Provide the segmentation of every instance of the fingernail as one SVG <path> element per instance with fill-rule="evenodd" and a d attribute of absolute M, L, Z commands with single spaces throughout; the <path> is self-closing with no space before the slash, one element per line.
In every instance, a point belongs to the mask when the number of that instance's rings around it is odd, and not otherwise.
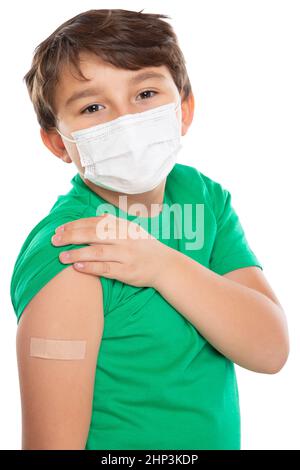
<path fill-rule="evenodd" d="M 60 256 L 63 260 L 67 260 L 70 259 L 70 253 L 68 252 L 62 252 L 61 251 Z"/>
<path fill-rule="evenodd" d="M 79 262 L 80 263 L 74 263 L 75 267 L 78 268 L 83 268 L 84 266 L 84 264 Z"/>
<path fill-rule="evenodd" d="M 52 237 L 52 241 L 55 243 L 60 241 L 62 237 L 60 235 L 56 235 Z"/>
<path fill-rule="evenodd" d="M 60 226 L 56 228 L 55 231 L 56 232 L 63 232 L 64 230 L 64 226 Z"/>

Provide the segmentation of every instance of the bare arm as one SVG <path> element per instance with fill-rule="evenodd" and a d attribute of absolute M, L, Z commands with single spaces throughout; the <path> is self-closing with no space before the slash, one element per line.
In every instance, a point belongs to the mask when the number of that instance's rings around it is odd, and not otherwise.
<path fill-rule="evenodd" d="M 217 274 L 185 255 L 174 250 L 169 250 L 169 257 L 164 264 L 164 268 L 156 279 L 154 287 L 159 291 L 162 296 L 190 321 L 201 334 L 218 350 L 224 355 L 240 366 L 256 372 L 269 373 L 276 373 L 282 368 L 286 361 L 289 353 L 289 338 L 286 318 L 283 309 L 259 267 L 249 267 L 236 270 L 223 276 Z"/>
<path fill-rule="evenodd" d="M 23 312 L 18 325 L 16 343 L 22 410 L 22 450 L 31 449 L 85 449 L 90 424 L 96 364 L 103 331 L 103 318 L 102 289 L 99 277 L 81 273 L 70 266 L 59 273 L 37 293 Z M 37 358 L 29 356 L 30 337 L 54 339 L 86 340 L 86 354 L 84 359 L 69 360 Z"/>

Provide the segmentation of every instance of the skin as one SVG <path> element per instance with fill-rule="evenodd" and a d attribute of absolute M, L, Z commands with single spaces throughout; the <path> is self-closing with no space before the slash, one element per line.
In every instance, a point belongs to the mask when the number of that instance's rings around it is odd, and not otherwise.
<path fill-rule="evenodd" d="M 103 296 L 102 287 L 99 277 L 79 272 L 71 264 L 54 277 L 36 294 L 23 311 L 17 327 L 16 345 L 22 410 L 22 450 L 85 449 L 91 419 L 94 381 L 97 360 L 103 332 Z M 173 101 L 177 101 L 178 91 L 166 67 L 155 67 L 154 70 L 164 73 L 166 78 L 163 83 L 156 80 L 148 80 L 135 86 L 129 85 L 128 80 L 139 72 L 116 69 L 102 62 L 97 58 L 82 56 L 82 70 L 86 76 L 90 75 L 93 83 L 99 88 L 105 86 L 105 98 L 103 95 L 79 101 L 76 108 L 64 108 L 65 101 L 72 93 L 88 84 L 78 82 L 66 69 L 61 76 L 56 96 L 56 103 L 58 115 L 58 127 L 63 134 L 70 136 L 71 131 L 107 121 L 129 112 L 137 112 Z M 77 339 L 86 341 L 86 357 L 82 360 L 52 360 L 33 357 L 29 355 L 30 337 L 36 337 L 52 339 Z M 75 145 L 63 140 L 56 130 L 47 133 L 41 129 L 41 136 L 44 143 L 51 152 L 66 163 L 74 163 L 84 181 L 91 189 L 111 203 L 117 205 L 119 194 L 97 186 L 83 178 L 83 171 Z M 157 188 L 146 193 L 128 198 L 128 213 L 132 203 L 143 202 L 145 210 L 140 215 L 144 216 L 152 204 L 160 204 L 163 200 L 165 180 Z M 185 134 L 192 119 L 194 102 L 192 94 L 188 100 L 182 103 L 182 134 Z M 96 101 L 100 103 L 97 113 L 81 115 L 78 111 Z M 149 255 L 159 246 L 157 241 L 143 239 L 139 244 L 141 257 L 147 242 L 151 243 Z M 151 89 L 159 91 L 158 96 L 151 93 L 146 94 L 147 98 L 142 99 L 141 91 Z M 99 117 L 103 109 L 103 116 Z"/>
<path fill-rule="evenodd" d="M 64 263 L 72 263 L 76 270 L 97 276 L 103 276 L 136 286 L 153 287 L 190 322 L 217 350 L 237 364 L 250 370 L 263 373 L 276 373 L 283 367 L 289 355 L 289 338 L 286 317 L 280 303 L 261 270 L 254 266 L 234 270 L 222 276 L 210 270 L 186 255 L 168 246 L 151 236 L 145 237 L 145 231 L 135 223 L 109 215 L 80 219 L 63 225 L 63 229 L 58 229 L 52 239 L 53 246 L 88 243 L 92 246 L 67 251 L 68 259 L 62 251 L 59 259 Z M 119 237 L 118 233 L 123 233 L 126 228 L 127 237 Z M 75 267 L 79 260 L 84 267 Z"/>
<path fill-rule="evenodd" d="M 33 298 L 24 310 L 18 324 L 16 339 L 16 348 L 22 410 L 22 450 L 59 450 L 68 449 L 81 450 L 85 448 L 90 425 L 96 366 L 99 348 L 101 343 L 104 322 L 101 284 L 96 277 L 84 275 L 69 266 L 51 279 Z M 86 340 L 86 357 L 81 360 L 56 360 L 33 357 L 29 355 L 30 337 L 51 339 L 78 340 Z"/>
<path fill-rule="evenodd" d="M 189 257 L 171 248 L 152 237 L 146 239 L 144 231 L 140 229 L 140 238 L 131 237 L 129 231 L 125 240 L 119 238 L 115 229 L 116 223 L 133 227 L 134 222 L 129 222 L 122 219 L 116 220 L 111 215 L 103 223 L 112 228 L 107 240 L 99 239 L 97 228 L 101 225 L 99 217 L 83 219 L 66 224 L 61 240 L 52 239 L 53 244 L 85 243 L 93 245 L 87 247 L 60 254 L 60 261 L 72 264 L 76 270 L 98 276 L 103 275 L 137 286 L 154 287 L 176 308 L 221 352 L 236 363 L 253 371 L 271 373 L 278 372 L 286 362 L 289 352 L 289 342 L 286 318 L 282 307 L 265 276 L 258 267 L 253 266 L 236 270 L 221 276 L 200 265 Z M 57 93 L 57 105 L 60 129 L 65 134 L 77 129 L 113 119 L 125 113 L 140 111 L 142 106 L 147 109 L 176 100 L 178 96 L 177 88 L 167 68 L 163 66 L 149 69 L 159 71 L 165 75 L 166 79 L 157 83 L 152 78 L 141 84 L 141 89 L 123 85 L 138 72 L 119 70 L 90 56 L 83 56 L 83 70 L 100 88 L 104 88 L 105 94 L 101 102 L 105 107 L 88 120 L 78 114 L 78 110 L 89 104 L 86 97 L 71 110 L 65 108 L 64 104 L 72 92 L 78 89 L 78 83 L 67 74 L 63 77 Z M 51 134 L 48 141 L 49 147 L 53 152 L 57 147 L 61 150 L 56 155 L 65 160 L 72 159 L 80 171 L 82 171 L 75 145 L 62 142 L 59 136 Z M 152 203 L 162 203 L 165 181 L 154 190 L 140 195 L 129 195 L 129 205 L 137 202 L 145 204 L 146 211 Z M 194 110 L 194 100 L 192 94 L 187 101 L 182 101 L 182 135 L 185 135 L 192 121 Z M 110 202 L 118 204 L 116 198 L 121 195 L 98 187 L 84 180 L 92 189 Z M 159 91 L 155 97 L 146 99 L 146 106 L 135 96 L 146 87 Z M 81 267 L 75 263 L 81 261 Z"/>
<path fill-rule="evenodd" d="M 154 287 L 196 327 L 222 353 L 241 366 L 259 372 L 278 372 L 286 362 L 289 352 L 289 342 L 286 318 L 282 307 L 265 276 L 259 268 L 254 266 L 236 270 L 221 276 L 200 265 L 185 255 L 174 250 L 156 240 L 136 240 L 128 236 L 126 241 L 121 240 L 114 234 L 110 236 L 110 244 L 106 244 L 97 237 L 98 218 L 71 222 L 63 235 L 62 243 L 93 243 L 93 246 L 67 252 L 69 259 L 60 254 L 61 261 L 66 263 L 84 262 L 82 268 L 73 263 L 75 268 L 90 274 L 112 277 L 133 285 Z M 126 101 L 131 96 L 126 87 L 120 84 L 133 74 L 128 71 L 120 71 L 110 66 L 87 61 L 90 76 L 99 79 L 109 87 L 107 102 L 112 103 L 105 116 L 109 119 L 126 112 L 134 112 L 137 104 Z M 169 78 L 160 85 L 157 101 L 152 101 L 151 107 L 176 100 L 177 89 L 166 67 L 158 67 Z M 194 109 L 194 100 L 192 96 L 182 104 L 182 127 L 184 136 L 192 120 Z M 154 191 L 129 198 L 131 202 L 142 202 L 147 206 L 152 202 L 158 202 Z M 63 107 L 59 113 L 62 119 L 68 116 L 67 123 L 61 122 L 61 127 L 65 132 L 70 132 L 70 116 Z M 60 103 L 64 103 L 66 95 L 71 91 L 62 85 L 58 93 Z M 111 193 L 106 194 L 96 186 L 95 191 L 105 196 L 109 202 L 115 202 Z M 159 202 L 163 199 L 162 185 L 158 186 Z M 60 153 L 60 157 L 66 157 L 65 153 Z M 225 323 L 228 328 L 219 327 Z M 76 124 L 72 121 L 71 129 Z M 78 165 L 78 157 L 74 161 Z M 148 267 L 145 273 L 144 265 Z M 148 87 L 152 86 L 151 79 Z"/>
<path fill-rule="evenodd" d="M 130 79 L 138 75 L 141 71 L 134 71 L 119 69 L 109 64 L 105 63 L 99 58 L 90 54 L 82 54 L 80 64 L 84 75 L 89 78 L 91 82 L 79 82 L 74 76 L 75 72 L 66 68 L 63 69 L 56 91 L 54 103 L 57 114 L 57 126 L 62 134 L 72 139 L 70 132 L 113 120 L 122 115 L 140 112 L 172 102 L 177 102 L 180 95 L 167 66 L 145 67 L 143 71 L 154 71 L 163 74 L 165 79 L 150 78 L 134 85 L 130 84 Z M 41 138 L 48 149 L 56 156 L 67 163 L 74 163 L 83 181 L 96 193 L 112 204 L 119 206 L 119 196 L 127 196 L 128 213 L 131 213 L 130 206 L 139 202 L 144 209 L 139 215 L 148 217 L 152 204 L 160 205 L 163 201 L 166 178 L 154 189 L 145 193 L 130 195 L 106 189 L 98 186 L 83 177 L 84 170 L 81 164 L 78 151 L 76 145 L 63 139 L 56 130 L 50 132 L 40 129 Z M 181 108 L 182 114 L 182 137 L 186 134 L 193 118 L 194 108 L 194 98 L 192 92 L 188 99 L 182 102 Z M 90 86 L 103 90 L 103 93 L 92 97 L 81 98 L 70 106 L 65 106 L 67 99 L 76 91 L 85 89 Z M 99 105 L 93 108 L 85 109 L 94 104 Z M 151 214 L 156 216 L 157 209 Z M 84 110 L 84 114 L 79 113 Z"/>
<path fill-rule="evenodd" d="M 113 278 L 135 286 L 153 287 L 198 329 L 216 349 L 239 365 L 253 371 L 267 373 L 277 373 L 283 366 L 289 354 L 288 330 L 284 311 L 262 271 L 256 267 L 241 268 L 220 276 L 183 254 L 162 243 L 136 224 L 110 215 L 81 219 L 65 224 L 62 230 L 55 230 L 60 238 L 52 237 L 51 241 L 56 246 L 72 244 L 87 244 L 88 246 L 67 252 L 69 259 L 60 254 L 60 261 L 69 265 L 45 285 L 34 297 L 24 310 L 18 325 L 17 338 L 17 351 L 22 407 L 22 449 L 84 449 L 90 424 L 96 363 L 103 332 L 103 298 L 100 276 Z M 164 73 L 165 80 L 149 79 L 134 86 L 129 84 L 129 79 L 141 72 L 118 69 L 91 55 L 82 55 L 82 70 L 92 83 L 78 82 L 67 69 L 63 70 L 56 92 L 55 103 L 58 127 L 64 135 L 71 137 L 70 132 L 114 119 L 124 114 L 137 112 L 178 100 L 178 91 L 167 68 L 163 66 L 146 68 Z M 83 361 L 47 360 L 28 356 L 30 336 L 61 339 L 83 339 L 87 341 L 87 355 Z M 41 139 L 51 152 L 66 163 L 74 163 L 84 182 L 96 193 L 112 204 L 118 206 L 120 193 L 101 188 L 84 178 L 76 145 L 62 139 L 55 129 L 47 133 L 41 128 Z M 130 206 L 135 203 L 143 203 L 141 216 L 148 216 L 152 204 L 162 204 L 164 195 L 165 179 L 156 189 L 142 194 L 128 195 L 127 212 L 132 215 Z M 90 83 L 104 90 L 102 95 L 81 99 L 68 109 L 64 102 L 76 91 L 86 88 Z M 193 119 L 194 99 L 192 94 L 181 104 L 182 116 L 182 135 L 185 135 Z M 100 105 L 96 112 L 82 115 L 79 111 L 95 103 Z M 143 99 L 140 94 L 147 90 L 156 90 L 158 95 Z M 126 232 L 126 238 L 118 236 L 120 226 Z M 76 262 L 83 262 L 84 268 L 76 267 Z"/>

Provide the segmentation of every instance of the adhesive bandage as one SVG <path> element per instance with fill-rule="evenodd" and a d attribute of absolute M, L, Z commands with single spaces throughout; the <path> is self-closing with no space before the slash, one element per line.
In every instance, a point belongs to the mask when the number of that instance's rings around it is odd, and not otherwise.
<path fill-rule="evenodd" d="M 31 337 L 30 342 L 30 356 L 48 359 L 71 360 L 77 360 L 84 359 L 86 351 L 86 341 L 80 340 L 65 340 L 51 339 L 39 338 Z"/>

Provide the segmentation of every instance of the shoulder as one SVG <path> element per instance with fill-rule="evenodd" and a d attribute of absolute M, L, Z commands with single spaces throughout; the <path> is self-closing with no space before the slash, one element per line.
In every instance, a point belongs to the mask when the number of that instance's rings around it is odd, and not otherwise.
<path fill-rule="evenodd" d="M 51 243 L 51 239 L 55 232 L 55 228 L 65 223 L 82 217 L 86 214 L 87 206 L 79 204 L 74 204 L 74 201 L 68 202 L 66 198 L 60 205 L 54 205 L 50 212 L 37 224 L 34 227 L 26 237 L 21 247 L 14 265 L 11 279 L 10 288 L 11 301 L 18 319 L 29 300 L 53 277 L 66 267 L 59 259 L 59 253 L 64 250 L 74 248 L 74 245 L 56 247 Z"/>
<path fill-rule="evenodd" d="M 230 192 L 219 182 L 202 172 L 197 167 L 177 163 L 174 168 L 172 174 L 173 181 L 175 181 L 186 191 L 191 191 L 201 199 L 206 205 L 211 206 L 214 213 L 218 216 L 223 209 L 226 202 L 230 196 Z"/>
<path fill-rule="evenodd" d="M 75 270 L 70 264 L 62 270 L 41 288 L 26 303 L 23 310 L 30 313 L 30 318 L 25 321 L 27 325 L 38 327 L 39 331 L 47 331 L 47 327 L 56 326 L 69 333 L 82 333 L 82 328 L 88 326 L 93 318 L 94 323 L 98 323 L 101 319 L 103 315 L 102 294 L 101 282 L 94 276 L 88 276 Z M 21 315 L 22 323 L 24 325 L 23 315 Z M 86 322 L 88 314 L 88 325 Z"/>

